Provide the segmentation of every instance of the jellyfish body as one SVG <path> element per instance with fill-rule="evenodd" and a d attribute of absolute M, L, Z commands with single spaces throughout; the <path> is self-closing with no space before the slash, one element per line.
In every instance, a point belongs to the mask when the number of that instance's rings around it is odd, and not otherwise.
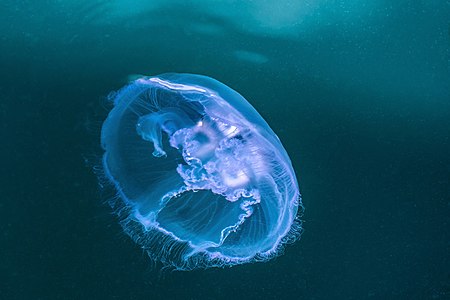
<path fill-rule="evenodd" d="M 185 270 L 201 267 L 233 265 L 254 261 L 266 260 L 277 255 L 287 241 L 295 239 L 300 231 L 300 224 L 296 217 L 300 201 L 298 185 L 290 160 L 279 139 L 255 109 L 238 93 L 221 83 L 209 77 L 189 74 L 164 74 L 156 77 L 142 77 L 129 84 L 113 95 L 114 106 L 103 125 L 101 138 L 104 151 L 103 164 L 107 177 L 114 185 L 119 194 L 119 201 L 123 202 L 122 225 L 126 232 L 149 253 L 150 257 L 167 265 Z"/>

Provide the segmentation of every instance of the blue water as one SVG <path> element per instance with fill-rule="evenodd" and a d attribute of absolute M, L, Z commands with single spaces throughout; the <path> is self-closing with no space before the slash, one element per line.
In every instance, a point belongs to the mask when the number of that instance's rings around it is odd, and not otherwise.
<path fill-rule="evenodd" d="M 441 0 L 419 1 L 356 0 L 340 1 L 317 0 L 206 1 L 73 0 L 25 1 L 4 1 L 0 5 L 0 193 L 0 299 L 274 299 L 448 299 L 450 294 L 450 194 L 449 189 L 450 141 L 449 2 Z M 120 223 L 128 213 L 121 205 L 110 207 L 117 194 L 98 182 L 103 151 L 100 145 L 102 124 L 113 107 L 108 94 L 145 75 L 155 75 L 167 72 L 201 74 L 217 80 L 243 95 L 275 132 L 289 156 L 297 177 L 305 210 L 301 217 L 303 230 L 300 241 L 285 246 L 283 254 L 265 263 L 250 263 L 228 268 L 213 268 L 182 272 L 161 271 L 161 264 L 152 262 L 142 244 L 131 242 Z M 150 158 L 155 148 L 150 140 Z"/>

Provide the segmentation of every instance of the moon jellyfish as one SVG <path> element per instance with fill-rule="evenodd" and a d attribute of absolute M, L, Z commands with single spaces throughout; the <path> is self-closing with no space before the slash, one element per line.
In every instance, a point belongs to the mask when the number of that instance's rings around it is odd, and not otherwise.
<path fill-rule="evenodd" d="M 179 270 L 189 270 L 201 267 L 228 266 L 257 261 L 265 261 L 277 255 L 283 249 L 283 245 L 296 239 L 301 231 L 297 213 L 300 202 L 299 188 L 291 162 L 279 139 L 259 114 L 240 94 L 223 84 L 209 77 L 189 74 L 165 74 L 155 77 L 142 77 L 132 82 L 111 96 L 114 105 L 102 127 L 101 141 L 104 149 L 103 165 L 106 176 L 118 192 L 115 202 L 120 204 L 119 214 L 124 231 L 147 252 L 152 259 Z"/>

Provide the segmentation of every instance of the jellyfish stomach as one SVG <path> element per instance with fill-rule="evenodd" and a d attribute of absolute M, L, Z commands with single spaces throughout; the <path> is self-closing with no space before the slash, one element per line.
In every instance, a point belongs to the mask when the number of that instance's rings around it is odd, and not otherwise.
<path fill-rule="evenodd" d="M 172 135 L 170 143 L 174 147 L 180 149 L 185 163 L 178 165 L 177 172 L 183 179 L 186 186 L 189 190 L 210 190 L 214 193 L 222 195 L 229 201 L 235 202 L 241 197 L 252 197 L 257 194 L 256 185 L 260 173 L 264 168 L 263 160 L 255 144 L 254 136 L 249 135 L 247 130 L 210 118 L 204 118 L 194 126 L 177 131 Z"/>

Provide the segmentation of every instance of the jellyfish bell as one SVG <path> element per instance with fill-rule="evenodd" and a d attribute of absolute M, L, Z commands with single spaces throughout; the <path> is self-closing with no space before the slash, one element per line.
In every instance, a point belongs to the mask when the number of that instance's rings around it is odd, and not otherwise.
<path fill-rule="evenodd" d="M 108 178 L 114 185 L 127 212 L 122 223 L 124 230 L 147 251 L 152 258 L 179 269 L 187 270 L 199 267 L 228 266 L 255 261 L 266 260 L 276 255 L 287 241 L 297 238 L 301 224 L 296 218 L 300 200 L 298 185 L 289 157 L 275 133 L 251 105 L 239 94 L 225 85 L 209 77 L 190 74 L 176 74 L 172 73 L 151 77 L 139 77 L 113 95 L 114 107 L 109 114 L 102 127 L 103 165 Z"/>

